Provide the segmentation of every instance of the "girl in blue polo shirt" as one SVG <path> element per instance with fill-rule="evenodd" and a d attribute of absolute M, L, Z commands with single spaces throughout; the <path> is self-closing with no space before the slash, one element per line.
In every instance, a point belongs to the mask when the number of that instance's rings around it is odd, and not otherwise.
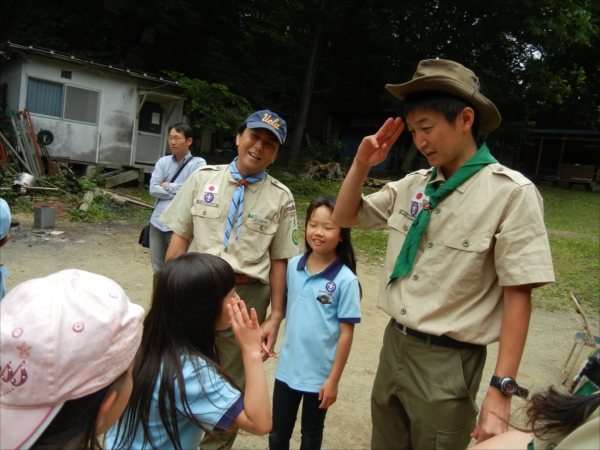
<path fill-rule="evenodd" d="M 271 450 L 288 449 L 300 403 L 303 398 L 301 450 L 320 449 L 323 436 L 324 423 L 328 407 L 336 401 L 339 382 L 350 351 L 353 338 L 354 324 L 360 322 L 360 289 L 356 271 L 356 259 L 351 243 L 350 229 L 337 227 L 331 220 L 336 198 L 321 196 L 308 206 L 305 237 L 306 253 L 290 260 L 287 270 L 287 289 L 286 326 L 276 374 L 273 398 L 273 428 L 269 436 L 269 446 Z"/>
<path fill-rule="evenodd" d="M 133 368 L 133 389 L 128 406 L 118 425 L 109 430 L 105 440 L 107 449 L 197 449 L 204 432 L 217 436 L 232 426 L 259 435 L 267 434 L 271 427 L 270 403 L 261 352 L 261 333 L 255 310 L 248 312 L 244 303 L 235 292 L 235 273 L 227 262 L 217 256 L 191 252 L 173 259 L 154 275 L 152 303 L 145 319 L 142 340 Z M 219 359 L 216 347 L 216 330 L 226 329 L 231 326 L 242 351 L 247 389 L 244 396 L 219 366 Z"/>

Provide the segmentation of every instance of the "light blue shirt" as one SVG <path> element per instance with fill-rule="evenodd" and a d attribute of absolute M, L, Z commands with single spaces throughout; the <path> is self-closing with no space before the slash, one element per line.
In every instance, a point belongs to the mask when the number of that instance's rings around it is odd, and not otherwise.
<path fill-rule="evenodd" d="M 6 294 L 6 288 L 5 283 L 4 276 L 10 277 L 10 275 L 7 269 L 4 265 L 4 264 L 0 263 L 0 300 L 2 300 Z"/>
<path fill-rule="evenodd" d="M 174 156 L 170 155 L 160 158 L 155 165 L 150 182 L 149 191 L 150 195 L 156 198 L 155 208 L 150 219 L 150 223 L 158 229 L 164 232 L 172 231 L 158 219 L 170 203 L 177 193 L 187 178 L 198 168 L 206 165 L 206 161 L 202 158 L 198 157 L 193 157 L 189 152 L 182 160 L 179 165 Z M 190 158 L 195 158 L 187 164 L 173 183 L 169 183 L 181 165 Z M 167 190 L 160 186 L 164 181 L 169 182 Z"/>
<path fill-rule="evenodd" d="M 286 278 L 288 287 L 285 331 L 275 378 L 287 384 L 291 388 L 299 391 L 317 393 L 331 373 L 339 338 L 340 323 L 359 323 L 361 319 L 360 306 L 360 293 L 358 279 L 339 257 L 323 271 L 311 275 L 306 268 L 306 259 L 312 248 L 303 255 L 291 259 L 288 265 Z"/>
<path fill-rule="evenodd" d="M 192 360 L 185 358 L 182 370 L 185 382 L 186 393 L 189 405 L 193 413 L 209 430 L 217 428 L 216 431 L 228 428 L 244 407 L 242 393 L 232 387 L 219 375 L 214 367 L 199 357 Z M 157 383 L 153 392 L 149 423 L 149 430 L 157 449 L 170 449 L 174 448 L 163 426 L 158 409 L 158 399 L 159 383 Z M 181 446 L 184 449 L 197 449 L 203 434 L 203 430 L 184 417 L 179 415 L 177 420 Z M 150 445 L 142 446 L 143 440 L 143 428 L 139 425 L 133 444 L 126 448 L 137 449 L 151 449 Z M 106 433 L 105 449 L 113 449 L 118 441 L 116 434 L 116 425 Z M 179 394 L 178 382 L 174 382 L 176 409 L 183 410 L 183 403 Z M 162 376 L 159 372 L 158 380 Z"/>

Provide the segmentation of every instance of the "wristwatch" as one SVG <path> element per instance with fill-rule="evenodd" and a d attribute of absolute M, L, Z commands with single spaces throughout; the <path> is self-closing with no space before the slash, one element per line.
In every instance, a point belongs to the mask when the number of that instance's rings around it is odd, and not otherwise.
<path fill-rule="evenodd" d="M 502 377 L 492 376 L 490 383 L 490 386 L 494 387 L 500 390 L 504 395 L 511 396 L 515 395 L 525 399 L 527 398 L 529 393 L 528 389 L 520 387 L 519 386 L 514 378 L 510 377 Z"/>

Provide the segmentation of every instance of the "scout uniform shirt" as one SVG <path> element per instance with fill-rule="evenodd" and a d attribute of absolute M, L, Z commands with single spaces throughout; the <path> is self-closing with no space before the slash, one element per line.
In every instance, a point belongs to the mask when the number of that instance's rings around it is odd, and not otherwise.
<path fill-rule="evenodd" d="M 223 244 L 228 214 L 237 182 L 230 173 L 228 165 L 201 167 L 188 178 L 164 213 L 159 217 L 162 222 L 177 234 L 187 239 L 191 239 L 188 251 L 208 253 L 221 257 L 229 263 L 235 272 L 257 278 L 264 284 L 268 284 L 271 259 L 285 259 L 295 256 L 298 252 L 297 248 L 299 239 L 295 203 L 292 195 L 288 188 L 267 174 L 263 180 L 246 185 L 244 196 L 244 207 L 241 232 L 237 243 L 235 238 L 237 221 L 233 226 L 227 249 Z"/>
<path fill-rule="evenodd" d="M 499 164 L 490 164 L 464 182 L 432 209 L 430 221 L 421 238 L 412 270 L 405 276 L 397 279 L 388 286 L 388 281 L 411 224 L 423 207 L 424 192 L 432 169 L 415 172 L 396 182 L 389 183 L 380 191 L 364 198 L 357 217 L 365 230 L 385 224 L 389 225 L 389 239 L 377 305 L 402 325 L 432 335 L 446 335 L 456 340 L 473 344 L 486 345 L 499 339 L 503 307 L 503 286 L 531 284 L 535 287 L 555 281 L 548 239 L 544 224 L 542 199 L 534 185 L 522 175 Z M 433 183 L 446 181 L 440 169 Z"/>

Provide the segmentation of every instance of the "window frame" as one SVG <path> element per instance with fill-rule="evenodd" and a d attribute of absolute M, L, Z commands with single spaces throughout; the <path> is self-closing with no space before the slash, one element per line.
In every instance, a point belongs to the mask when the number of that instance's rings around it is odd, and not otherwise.
<path fill-rule="evenodd" d="M 28 103 L 29 99 L 29 83 L 31 79 L 39 82 L 62 86 L 61 111 L 61 115 L 57 116 L 36 112 L 30 110 L 30 113 L 36 115 L 71 122 L 94 126 L 98 126 L 100 121 L 100 111 L 102 91 L 101 89 L 92 89 L 68 83 L 54 81 L 33 76 L 27 76 L 27 82 L 26 99 L 25 101 L 26 107 L 29 107 Z M 97 93 L 97 101 L 95 107 L 95 122 L 89 122 L 65 117 L 67 106 L 67 92 L 69 87 L 82 90 L 93 92 Z"/>

